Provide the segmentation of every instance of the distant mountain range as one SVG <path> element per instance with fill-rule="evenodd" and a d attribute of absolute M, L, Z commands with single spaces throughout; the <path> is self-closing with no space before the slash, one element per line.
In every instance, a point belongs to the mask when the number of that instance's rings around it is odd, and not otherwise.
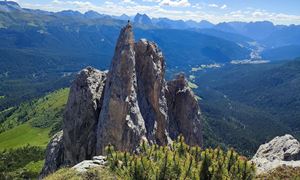
<path fill-rule="evenodd" d="M 262 42 L 266 39 L 267 42 L 270 42 L 267 40 L 280 33 L 284 33 L 290 37 L 286 32 L 292 32 L 297 34 L 292 35 L 299 35 L 299 26 L 295 25 L 285 26 L 287 25 L 275 25 L 271 22 L 267 21 L 253 22 L 237 22 L 239 21 L 231 22 L 225 22 L 214 24 L 208 21 L 204 20 L 199 22 L 191 20 L 186 21 L 180 20 L 174 20 L 166 18 L 151 18 L 147 15 L 138 13 L 134 16 L 129 16 L 125 14 L 119 16 L 115 16 L 103 14 L 91 10 L 84 13 L 83 14 L 77 11 L 70 10 L 66 10 L 59 12 L 50 12 L 38 10 L 34 10 L 22 8 L 14 1 L 0 1 L 0 11 L 8 12 L 17 11 L 29 12 L 33 13 L 44 14 L 61 15 L 66 16 L 87 18 L 91 19 L 104 18 L 108 18 L 120 20 L 130 20 L 137 24 L 156 27 L 156 28 L 181 29 L 204 29 L 211 28 L 219 30 L 226 32 L 238 34 L 248 37 L 254 40 L 261 40 Z M 280 46 L 281 44 L 279 43 L 275 46 Z"/>
<path fill-rule="evenodd" d="M 19 5 L 19 4 L 13 1 L 0 1 L 0 10 L 5 12 L 16 11 L 16 10 L 21 11 L 22 9 Z"/>
<path fill-rule="evenodd" d="M 120 20 L 130 20 L 137 24 L 151 26 L 159 28 L 186 29 L 204 29 L 211 28 L 227 32 L 239 34 L 249 37 L 254 40 L 263 40 L 271 36 L 281 32 L 283 33 L 282 30 L 286 32 L 295 30 L 295 28 L 299 28 L 299 25 L 292 25 L 288 26 L 284 25 L 275 25 L 271 22 L 268 21 L 250 22 L 249 23 L 236 21 L 232 22 L 225 22 L 214 24 L 208 21 L 204 20 L 199 22 L 191 20 L 186 21 L 180 20 L 174 20 L 166 18 L 151 18 L 146 14 L 142 14 L 138 13 L 134 16 L 129 16 L 125 14 L 118 16 L 103 14 L 91 10 L 84 13 L 83 14 L 77 11 L 70 10 L 66 10 L 59 12 L 50 12 L 38 10 L 34 10 L 22 8 L 14 1 L 0 1 L 0 11 L 9 12 L 14 11 L 18 11 L 40 13 L 45 13 L 55 15 L 71 16 L 76 17 L 83 17 L 91 19 L 104 18 L 108 18 Z"/>
<path fill-rule="evenodd" d="M 53 90 L 68 84 L 72 74 L 89 65 L 102 69 L 107 69 L 112 58 L 114 46 L 118 36 L 120 27 L 127 23 L 127 20 L 120 20 L 127 16 L 117 17 L 113 17 L 99 14 L 93 11 L 89 11 L 84 14 L 74 11 L 64 11 L 56 13 L 37 10 L 24 9 L 20 8 L 16 3 L 1 3 L 0 10 L 0 78 L 1 82 L 0 87 L 0 96 L 6 97 L 0 99 L 0 109 L 4 109 L 11 106 Z M 167 29 L 147 26 L 138 24 L 134 24 L 134 28 L 136 39 L 146 38 L 153 41 L 156 41 L 164 53 L 169 69 L 181 69 L 186 66 L 195 66 L 199 64 L 219 62 L 222 63 L 228 62 L 233 59 L 243 59 L 249 57 L 250 51 L 248 48 L 242 47 L 232 41 L 198 32 L 194 31 L 179 29 Z M 144 18 L 141 22 L 145 21 L 146 16 L 140 15 Z"/>
<path fill-rule="evenodd" d="M 22 8 L 16 3 L 11 1 L 5 2 L 0 0 L 0 81 L 0 96 L 6 96 L 0 100 L 0 108 L 5 108 L 27 99 L 34 97 L 37 93 L 37 88 L 39 88 L 38 94 L 53 90 L 49 87 L 60 87 L 67 84 L 71 74 L 89 65 L 102 69 L 107 69 L 111 60 L 116 39 L 120 28 L 130 20 L 134 27 L 136 39 L 146 38 L 156 42 L 164 53 L 168 67 L 167 74 L 172 74 L 172 72 L 185 71 L 190 68 L 204 64 L 225 64 L 235 60 L 275 60 L 292 59 L 300 56 L 299 44 L 300 34 L 299 25 L 282 26 L 274 25 L 270 22 L 254 22 L 250 23 L 240 22 L 233 22 L 214 24 L 204 20 L 200 22 L 193 21 L 173 20 L 166 18 L 151 18 L 145 14 L 138 14 L 133 17 L 124 14 L 120 16 L 112 16 L 92 11 L 81 13 L 77 11 L 67 10 L 59 12 L 52 12 Z M 46 87 L 38 82 L 42 81 L 52 85 Z M 26 94 L 23 89 L 27 89 Z"/>

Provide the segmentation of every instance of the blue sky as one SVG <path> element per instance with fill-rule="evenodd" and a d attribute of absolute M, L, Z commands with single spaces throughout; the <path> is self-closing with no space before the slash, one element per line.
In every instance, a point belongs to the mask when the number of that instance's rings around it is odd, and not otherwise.
<path fill-rule="evenodd" d="M 268 20 L 273 22 L 276 24 L 300 24 L 300 0 L 16 0 L 21 6 L 29 8 L 40 9 L 51 11 L 59 11 L 69 9 L 76 10 L 83 12 L 90 10 L 94 10 L 100 13 L 115 15 L 120 15 L 124 13 L 128 15 L 133 15 L 137 13 L 145 13 L 151 17 L 167 17 L 173 19 L 179 19 L 188 20 L 190 19 L 198 21 L 203 20 L 208 20 L 214 23 L 229 21 L 257 21 Z"/>

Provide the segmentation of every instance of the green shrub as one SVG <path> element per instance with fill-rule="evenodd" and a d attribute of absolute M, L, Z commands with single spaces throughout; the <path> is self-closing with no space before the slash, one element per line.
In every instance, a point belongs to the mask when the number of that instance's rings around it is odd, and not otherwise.
<path fill-rule="evenodd" d="M 217 179 L 215 180 L 230 179 L 250 180 L 255 178 L 255 165 L 251 163 L 244 157 L 238 155 L 235 151 L 231 149 L 227 152 L 225 152 L 219 148 L 215 149 L 209 149 L 203 150 L 197 146 L 188 146 L 184 141 L 183 137 L 179 136 L 177 141 L 170 146 L 149 145 L 143 141 L 138 150 L 138 153 L 132 154 L 125 152 L 116 151 L 112 145 L 106 146 L 106 151 L 110 168 L 114 172 L 120 177 L 127 179 L 139 180 L 144 179 L 183 179 L 204 180 Z"/>
<path fill-rule="evenodd" d="M 3 150 L 5 151 L 0 152 L 0 179 L 15 179 L 20 178 L 24 179 L 33 178 L 37 178 L 38 175 L 41 170 L 43 164 L 44 154 L 45 151 L 44 148 L 32 146 L 27 145 L 27 146 L 15 149 Z"/>

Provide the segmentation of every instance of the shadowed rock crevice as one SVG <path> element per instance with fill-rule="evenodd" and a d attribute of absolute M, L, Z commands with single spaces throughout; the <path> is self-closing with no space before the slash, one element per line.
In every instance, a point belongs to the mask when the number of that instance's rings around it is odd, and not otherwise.
<path fill-rule="evenodd" d="M 186 138 L 186 142 L 191 145 L 202 145 L 202 135 L 201 122 L 202 118 L 196 97 L 192 91 L 188 86 L 187 81 L 182 74 L 174 80 L 167 83 L 164 77 L 165 73 L 165 63 L 163 55 L 156 44 L 143 39 L 135 43 L 133 35 L 132 27 L 129 23 L 121 31 L 115 50 L 115 52 L 109 72 L 103 72 L 90 67 L 83 70 L 78 74 L 71 87 L 70 94 L 65 111 L 62 142 L 60 146 L 51 145 L 53 139 L 48 146 L 45 165 L 40 177 L 43 177 L 62 166 L 72 166 L 84 160 L 90 160 L 93 156 L 105 154 L 104 149 L 108 144 L 114 145 L 116 149 L 123 151 L 135 151 L 142 140 L 160 145 L 167 145 L 181 134 Z M 54 157 L 52 152 L 63 152 L 61 158 Z M 53 163 L 59 164 L 53 167 Z"/>

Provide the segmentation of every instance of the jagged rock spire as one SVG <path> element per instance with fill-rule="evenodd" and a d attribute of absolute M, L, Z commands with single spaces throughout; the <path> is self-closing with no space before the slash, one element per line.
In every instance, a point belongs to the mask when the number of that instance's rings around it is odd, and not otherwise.
<path fill-rule="evenodd" d="M 105 90 L 105 94 L 103 103 L 103 107 L 100 113 L 97 134 L 98 139 L 97 144 L 97 149 L 98 153 L 103 153 L 105 147 L 110 143 L 114 145 L 117 149 L 124 150 L 132 150 L 138 145 L 146 133 L 145 124 L 137 102 L 137 82 L 135 68 L 136 60 L 135 62 L 134 39 L 132 29 L 132 27 L 129 22 L 122 30 L 118 39 L 111 67 L 108 76 Z"/>
<path fill-rule="evenodd" d="M 51 141 L 47 149 L 46 161 L 41 176 L 42 177 L 58 168 L 66 165 L 71 166 L 85 159 L 91 159 L 93 155 L 99 155 L 104 154 L 105 147 L 109 144 L 114 145 L 116 149 L 123 150 L 134 151 L 139 145 L 142 140 L 160 145 L 165 145 L 176 139 L 179 134 L 183 134 L 188 144 L 195 145 L 202 145 L 202 126 L 200 109 L 196 97 L 188 85 L 187 81 L 183 75 L 179 75 L 175 80 L 168 82 L 164 79 L 165 67 L 164 57 L 156 44 L 146 40 L 141 40 L 136 43 L 134 42 L 133 29 L 129 21 L 128 23 L 121 31 L 116 46 L 110 69 L 108 73 L 102 72 L 92 68 L 84 69 L 76 78 L 71 88 L 64 119 L 63 138 Z M 58 152 L 53 156 L 51 152 Z M 58 141 L 60 145 L 56 145 Z"/>
<path fill-rule="evenodd" d="M 89 159 L 96 155 L 96 131 L 100 110 L 102 106 L 103 97 L 103 93 L 107 72 L 103 72 L 93 68 L 87 67 L 79 72 L 76 77 L 71 86 L 67 104 L 65 109 L 63 125 L 63 132 L 60 132 L 54 136 L 47 146 L 45 164 L 40 176 L 40 179 L 53 172 L 63 166 L 71 166 L 86 159 Z"/>
<path fill-rule="evenodd" d="M 169 141 L 167 129 L 168 125 L 167 104 L 165 96 L 166 86 L 166 82 L 164 78 L 165 72 L 165 63 L 164 58 L 161 52 L 156 44 L 152 42 L 142 39 L 135 44 L 136 60 L 136 68 L 138 87 L 138 101 L 141 112 L 144 119 L 147 131 L 147 139 L 151 142 L 156 143 L 159 145 L 166 145 Z"/>
<path fill-rule="evenodd" d="M 167 83 L 167 89 L 166 94 L 168 105 L 169 128 L 170 136 L 173 140 L 178 137 L 181 133 L 185 137 L 186 141 L 189 145 L 202 145 L 203 141 L 202 136 L 202 118 L 200 108 L 197 99 L 192 90 L 189 86 L 184 74 L 178 74 L 175 79 Z"/>
<path fill-rule="evenodd" d="M 117 41 L 117 43 L 115 51 L 115 56 L 118 55 L 119 52 L 120 51 L 125 50 L 130 47 L 131 48 L 133 48 L 134 44 L 133 28 L 130 22 L 128 22 L 128 24 L 124 27 L 121 30 L 119 37 Z M 113 60 L 115 59 L 114 57 Z M 116 50 L 120 50 L 118 51 Z"/>
<path fill-rule="evenodd" d="M 102 72 L 93 68 L 89 67 L 82 70 L 77 76 L 70 89 L 70 92 L 64 115 L 64 124 L 63 129 L 64 135 L 63 135 L 65 151 L 64 152 L 64 160 L 66 165 L 73 165 L 86 159 L 89 159 L 96 155 L 96 131 L 95 127 L 97 126 L 99 115 L 102 105 L 104 88 L 106 79 L 106 72 Z"/>

